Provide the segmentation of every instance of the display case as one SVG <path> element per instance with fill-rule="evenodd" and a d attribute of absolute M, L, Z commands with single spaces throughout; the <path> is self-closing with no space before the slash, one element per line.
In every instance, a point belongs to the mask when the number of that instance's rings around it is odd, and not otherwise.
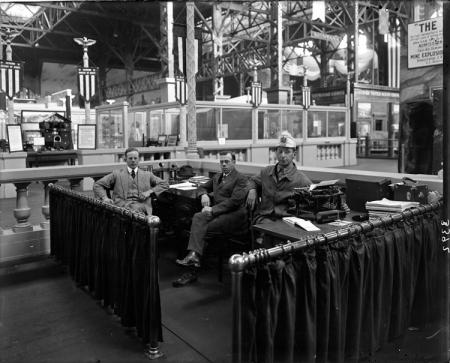
<path fill-rule="evenodd" d="M 115 107 L 97 107 L 97 148 L 116 149 L 125 147 L 124 133 L 125 126 L 125 122 L 126 106 L 118 105 Z"/>

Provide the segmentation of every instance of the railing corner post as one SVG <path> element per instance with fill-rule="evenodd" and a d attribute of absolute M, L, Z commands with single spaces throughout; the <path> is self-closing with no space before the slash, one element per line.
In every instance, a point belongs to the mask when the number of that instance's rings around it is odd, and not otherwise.
<path fill-rule="evenodd" d="M 149 272 L 150 276 L 149 277 L 150 301 L 149 338 L 150 342 L 147 345 L 144 354 L 151 360 L 158 359 L 164 355 L 160 350 L 158 340 L 159 342 L 159 326 L 156 317 L 159 316 L 159 311 L 155 310 L 157 306 L 156 295 L 158 291 L 156 282 L 158 278 L 157 251 L 157 239 L 160 222 L 160 217 L 153 215 L 147 217 L 147 222 L 150 229 L 150 245 L 149 249 L 150 254 L 149 258 L 150 262 Z"/>
<path fill-rule="evenodd" d="M 232 363 L 242 363 L 242 344 L 241 340 L 242 336 L 242 281 L 243 273 L 247 264 L 247 260 L 244 255 L 235 254 L 229 258 L 229 267 L 231 271 L 232 285 L 232 336 Z"/>

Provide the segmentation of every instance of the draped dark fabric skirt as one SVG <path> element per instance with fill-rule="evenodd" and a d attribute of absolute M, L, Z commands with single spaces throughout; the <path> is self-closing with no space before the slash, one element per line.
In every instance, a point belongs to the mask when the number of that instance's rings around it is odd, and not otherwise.
<path fill-rule="evenodd" d="M 150 338 L 150 321 L 156 322 L 160 342 L 162 340 L 161 311 L 158 276 L 153 276 L 154 281 L 150 281 L 150 232 L 149 227 L 146 223 L 134 219 L 129 215 L 122 215 L 117 212 L 79 198 L 50 190 L 50 211 L 51 253 L 58 260 L 68 266 L 69 273 L 79 286 L 86 287 L 96 299 L 102 300 L 104 306 L 112 308 L 121 319 L 123 325 L 129 327 L 136 327 L 137 334 L 141 337 L 144 343 L 148 343 Z M 150 283 L 156 284 L 156 295 L 155 299 L 150 299 Z M 152 300 L 156 301 L 154 306 L 150 306 Z"/>
<path fill-rule="evenodd" d="M 373 229 L 371 232 L 325 245 L 309 248 L 281 260 L 247 270 L 243 278 L 242 358 L 246 362 L 354 362 L 371 356 L 386 342 L 402 336 L 409 326 L 424 327 L 439 320 L 442 314 L 444 285 L 442 287 L 446 254 L 441 248 L 439 210 L 403 221 L 391 227 Z"/>

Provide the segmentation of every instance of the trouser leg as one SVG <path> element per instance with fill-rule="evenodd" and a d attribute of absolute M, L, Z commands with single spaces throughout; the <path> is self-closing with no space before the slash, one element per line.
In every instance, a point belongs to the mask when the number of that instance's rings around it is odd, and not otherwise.
<path fill-rule="evenodd" d="M 202 256 L 205 243 L 204 239 L 208 228 L 208 224 L 211 220 L 213 218 L 204 213 L 199 212 L 199 213 L 194 214 L 192 221 L 188 246 L 188 250 L 196 252 Z"/>

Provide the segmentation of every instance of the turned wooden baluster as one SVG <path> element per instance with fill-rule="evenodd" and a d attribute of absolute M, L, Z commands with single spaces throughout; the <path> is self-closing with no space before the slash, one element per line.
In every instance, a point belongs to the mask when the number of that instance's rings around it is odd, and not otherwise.
<path fill-rule="evenodd" d="M 44 218 L 44 221 L 41 222 L 40 225 L 42 229 L 48 229 L 50 228 L 49 223 L 50 216 L 49 197 L 49 190 L 48 186 L 50 183 L 54 183 L 57 181 L 55 180 L 51 180 L 47 181 L 42 181 L 42 182 L 44 186 L 44 203 L 41 210 Z"/>
<path fill-rule="evenodd" d="M 31 214 L 31 210 L 28 205 L 27 193 L 28 187 L 30 183 L 28 181 L 23 183 L 14 183 L 16 190 L 17 195 L 16 196 L 16 209 L 14 209 L 13 213 L 18 223 L 13 226 L 13 232 L 21 232 L 32 231 L 33 229 L 32 225 L 27 221 Z"/>

